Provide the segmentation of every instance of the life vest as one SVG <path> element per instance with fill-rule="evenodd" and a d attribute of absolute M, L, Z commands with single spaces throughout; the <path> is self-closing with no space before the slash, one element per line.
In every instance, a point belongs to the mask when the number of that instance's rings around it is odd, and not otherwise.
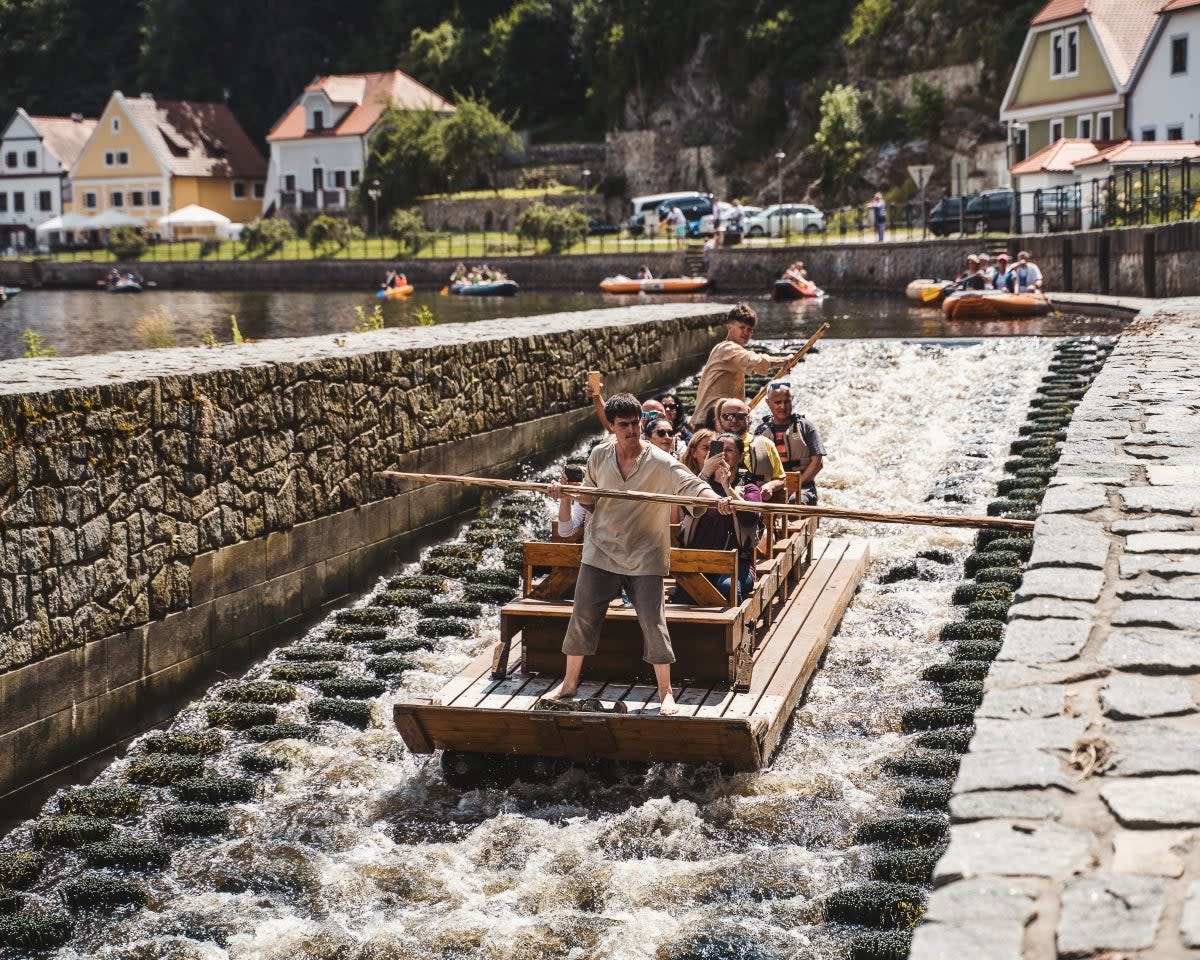
<path fill-rule="evenodd" d="M 777 430 L 769 414 L 755 430 L 755 438 L 762 437 L 774 443 L 785 469 L 804 471 L 812 460 L 812 453 L 799 428 L 800 415 L 793 413 L 791 417 L 791 423 L 782 430 Z"/>
<path fill-rule="evenodd" d="M 760 485 L 772 479 L 772 463 L 768 453 L 763 448 L 763 443 L 769 443 L 770 439 L 752 435 L 747 438 L 745 462 L 748 462 L 748 468 L 749 478 Z"/>

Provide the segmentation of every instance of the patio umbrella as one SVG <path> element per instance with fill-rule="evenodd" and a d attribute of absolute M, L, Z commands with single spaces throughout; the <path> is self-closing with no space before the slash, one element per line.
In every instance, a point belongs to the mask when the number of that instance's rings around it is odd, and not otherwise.
<path fill-rule="evenodd" d="M 158 223 L 172 231 L 175 227 L 212 227 L 216 229 L 231 223 L 231 219 L 218 212 L 196 204 L 191 204 L 172 212 L 159 219 Z"/>
<path fill-rule="evenodd" d="M 136 218 L 115 209 L 108 209 L 94 217 L 89 218 L 77 229 L 96 230 L 105 230 L 125 226 L 141 226 L 142 222 Z"/>

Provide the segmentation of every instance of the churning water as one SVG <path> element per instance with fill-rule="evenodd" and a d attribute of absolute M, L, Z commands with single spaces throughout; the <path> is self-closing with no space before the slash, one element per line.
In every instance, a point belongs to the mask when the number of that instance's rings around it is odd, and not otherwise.
<path fill-rule="evenodd" d="M 961 562 L 973 537 L 966 529 L 823 521 L 823 533 L 868 538 L 873 562 L 772 764 L 762 773 L 730 776 L 662 765 L 617 777 L 573 769 L 549 783 L 459 791 L 444 785 L 437 760 L 408 753 L 390 722 L 393 702 L 434 691 L 497 637 L 490 618 L 469 638 L 439 640 L 397 687 L 372 702 L 372 722 L 365 731 L 327 722 L 316 742 L 288 740 L 270 748 L 290 758 L 290 768 L 268 776 L 255 801 L 234 806 L 230 834 L 184 842 L 165 869 L 144 874 L 150 905 L 76 916 L 75 937 L 59 958 L 337 958 L 371 960 L 396 958 L 634 960 L 831 958 L 843 956 L 851 931 L 821 922 L 822 897 L 845 881 L 866 879 L 867 851 L 850 840 L 855 824 L 876 813 L 895 813 L 901 784 L 880 772 L 882 761 L 904 749 L 899 716 L 906 707 L 936 703 L 933 686 L 918 679 L 920 668 L 943 657 L 936 633 L 952 613 L 950 594 L 961 565 L 918 560 L 921 577 L 887 584 L 884 573 L 929 551 L 949 551 Z M 800 409 L 816 421 L 829 453 L 819 483 L 824 504 L 869 510 L 982 513 L 1054 344 L 1051 340 L 1008 338 L 972 342 L 828 341 L 792 374 Z M 81 871 L 76 853 L 54 855 L 33 895 L 59 910 L 55 884 Z M 156 806 L 118 828 L 125 835 L 156 837 Z M 317 695 L 302 686 L 300 700 L 280 708 L 280 720 L 305 720 L 304 703 Z M 183 712 L 175 728 L 201 728 L 208 699 Z M 240 746 L 209 761 L 212 772 L 242 775 L 234 760 Z M 97 783 L 123 783 L 128 761 L 117 761 Z M 28 849 L 28 825 L 8 836 L 4 849 Z M 266 676 L 276 654 L 250 676 Z"/>

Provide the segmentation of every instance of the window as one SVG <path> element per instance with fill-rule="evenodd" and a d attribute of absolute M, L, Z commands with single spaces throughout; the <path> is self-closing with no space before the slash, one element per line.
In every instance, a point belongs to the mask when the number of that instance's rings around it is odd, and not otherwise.
<path fill-rule="evenodd" d="M 25 211 L 25 197 L 24 192 L 20 191 L 13 192 L 13 212 L 17 213 L 21 213 Z"/>
<path fill-rule="evenodd" d="M 1110 112 L 1097 115 L 1097 138 L 1101 140 L 1113 140 L 1112 114 Z"/>
<path fill-rule="evenodd" d="M 8 194 L 5 192 L 0 192 L 0 213 L 4 213 L 8 212 Z"/>
<path fill-rule="evenodd" d="M 346 187 L 346 172 L 342 170 L 333 171 L 333 187 L 341 189 Z"/>
<path fill-rule="evenodd" d="M 1053 32 L 1050 39 L 1051 48 L 1050 55 L 1050 75 L 1052 80 L 1078 75 L 1079 64 L 1078 26 L 1065 29 Z"/>
<path fill-rule="evenodd" d="M 1091 116 L 1077 117 L 1077 136 L 1082 139 L 1092 139 L 1093 120 Z"/>
<path fill-rule="evenodd" d="M 83 202 L 85 208 L 94 209 L 97 207 L 97 196 L 95 192 L 88 191 L 84 193 Z"/>
<path fill-rule="evenodd" d="M 18 154 L 14 151 L 6 152 L 5 159 L 5 166 L 11 168 L 16 168 L 18 164 Z"/>
<path fill-rule="evenodd" d="M 1143 127 L 1141 131 L 1140 139 L 1144 141 L 1156 141 L 1156 127 L 1150 126 L 1152 127 Z"/>
<path fill-rule="evenodd" d="M 106 151 L 104 155 L 104 161 L 105 165 L 110 167 L 114 165 L 114 153 L 111 151 Z"/>
<path fill-rule="evenodd" d="M 360 179 L 360 170 L 352 170 L 350 173 L 350 183 L 351 187 L 355 187 L 359 185 Z"/>
<path fill-rule="evenodd" d="M 110 205 L 115 208 L 118 208 L 124 206 L 124 195 L 122 191 L 112 191 L 110 199 Z"/>
<path fill-rule="evenodd" d="M 311 129 L 316 132 L 321 132 L 324 128 L 324 114 L 322 110 L 314 110 L 312 114 L 312 125 Z"/>
<path fill-rule="evenodd" d="M 261 182 L 257 182 L 253 184 L 253 195 L 255 199 L 263 199 L 265 192 L 265 184 Z"/>
<path fill-rule="evenodd" d="M 29 168 L 36 168 L 38 165 L 38 155 L 36 150 L 28 150 L 25 155 L 25 165 Z"/>
<path fill-rule="evenodd" d="M 149 193 L 149 205 L 152 207 L 161 207 L 161 193 L 157 190 L 151 190 Z"/>
<path fill-rule="evenodd" d="M 112 118 L 111 128 L 113 133 L 119 133 L 121 128 L 120 127 L 120 119 L 117 117 Z"/>
<path fill-rule="evenodd" d="M 1064 129 L 1065 123 L 1063 119 L 1055 119 L 1050 121 L 1049 126 L 1049 142 L 1054 143 L 1064 138 Z"/>
<path fill-rule="evenodd" d="M 38 193 L 38 210 L 45 212 L 52 211 L 52 198 L 51 191 L 47 190 L 43 190 Z"/>
<path fill-rule="evenodd" d="M 130 204 L 134 207 L 144 207 L 144 191 L 132 191 L 130 197 Z"/>
<path fill-rule="evenodd" d="M 295 175 L 289 174 L 284 176 L 284 190 L 287 192 L 294 192 L 296 189 L 296 179 Z"/>
<path fill-rule="evenodd" d="M 246 186 L 244 182 L 240 181 L 232 181 L 232 194 L 235 199 L 246 199 Z"/>
<path fill-rule="evenodd" d="M 117 164 L 121 166 L 126 166 L 129 162 L 129 155 L 127 151 L 119 151 L 117 154 Z"/>
<path fill-rule="evenodd" d="M 1179 141 L 1183 139 L 1183 129 L 1182 125 L 1171 125 L 1166 128 L 1166 139 L 1169 141 Z"/>
<path fill-rule="evenodd" d="M 1188 36 L 1183 35 L 1171 38 L 1171 75 L 1187 74 Z"/>

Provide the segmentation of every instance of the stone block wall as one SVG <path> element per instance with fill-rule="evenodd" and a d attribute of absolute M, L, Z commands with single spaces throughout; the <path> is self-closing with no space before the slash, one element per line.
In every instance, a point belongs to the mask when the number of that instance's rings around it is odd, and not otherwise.
<path fill-rule="evenodd" d="M 477 492 L 431 485 L 397 495 L 373 473 L 386 468 L 452 473 L 503 474 L 524 458 L 561 449 L 596 424 L 581 387 L 587 369 L 607 370 L 607 390 L 647 390 L 695 371 L 722 330 L 723 307 L 689 303 L 254 344 L 221 350 L 185 349 L 0 364 L 0 796 L 167 718 L 204 677 L 239 669 L 368 579 L 423 531 L 477 502 Z"/>

